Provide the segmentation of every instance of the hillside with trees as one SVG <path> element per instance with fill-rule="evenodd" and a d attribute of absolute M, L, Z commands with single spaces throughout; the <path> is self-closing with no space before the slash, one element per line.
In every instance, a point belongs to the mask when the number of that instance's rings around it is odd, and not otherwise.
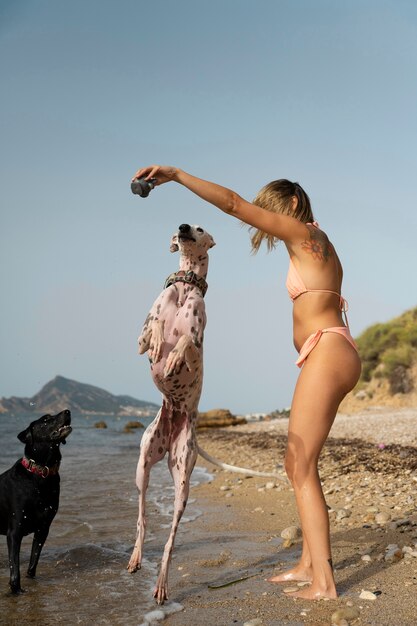
<path fill-rule="evenodd" d="M 362 372 L 360 382 L 342 404 L 341 410 L 355 410 L 368 405 L 393 406 L 417 406 L 417 308 L 413 308 L 386 323 L 376 323 L 364 331 L 356 340 L 362 361 Z"/>

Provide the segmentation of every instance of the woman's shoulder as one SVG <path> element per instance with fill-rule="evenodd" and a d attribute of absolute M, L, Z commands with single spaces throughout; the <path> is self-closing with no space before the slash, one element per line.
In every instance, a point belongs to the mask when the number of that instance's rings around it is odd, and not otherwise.
<path fill-rule="evenodd" d="M 326 232 L 322 230 L 317 222 L 316 222 L 306 224 L 307 230 L 305 239 L 301 241 L 299 250 L 302 251 L 310 256 L 315 260 L 323 261 L 327 261 L 331 256 L 336 254 L 334 247 L 329 238 Z"/>

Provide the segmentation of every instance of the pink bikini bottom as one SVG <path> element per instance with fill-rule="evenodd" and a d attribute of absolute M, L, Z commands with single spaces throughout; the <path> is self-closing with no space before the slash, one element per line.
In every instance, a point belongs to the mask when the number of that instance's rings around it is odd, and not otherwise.
<path fill-rule="evenodd" d="M 314 333 L 310 335 L 302 346 L 299 355 L 299 357 L 296 362 L 296 365 L 301 368 L 310 353 L 318 343 L 323 333 L 334 333 L 342 335 L 351 345 L 357 352 L 357 347 L 350 333 L 349 328 L 343 326 L 341 327 L 334 327 L 318 330 Z"/>

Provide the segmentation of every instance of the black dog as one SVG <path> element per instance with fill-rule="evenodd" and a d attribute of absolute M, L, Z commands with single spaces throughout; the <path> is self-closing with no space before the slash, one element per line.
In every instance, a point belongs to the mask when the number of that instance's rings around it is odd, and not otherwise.
<path fill-rule="evenodd" d="M 31 423 L 28 428 L 18 435 L 18 439 L 26 445 L 23 458 L 18 460 L 13 467 L 0 476 L 0 534 L 7 535 L 8 550 L 10 570 L 10 586 L 13 594 L 22 592 L 20 581 L 19 556 L 23 536 L 34 533 L 31 555 L 27 576 L 34 578 L 42 548 L 47 538 L 50 526 L 59 507 L 60 479 L 58 472 L 61 458 L 60 446 L 72 431 L 70 411 L 66 410 L 54 416 L 46 415 Z"/>

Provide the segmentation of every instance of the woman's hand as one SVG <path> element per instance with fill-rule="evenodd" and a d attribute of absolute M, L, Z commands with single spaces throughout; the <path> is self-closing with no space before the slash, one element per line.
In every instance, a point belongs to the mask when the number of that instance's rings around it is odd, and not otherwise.
<path fill-rule="evenodd" d="M 168 166 L 151 165 L 140 169 L 136 172 L 132 179 L 132 181 L 138 178 L 144 178 L 148 180 L 152 178 L 155 179 L 155 185 L 160 185 L 171 181 L 175 179 L 175 176 L 178 170 L 174 167 Z"/>

